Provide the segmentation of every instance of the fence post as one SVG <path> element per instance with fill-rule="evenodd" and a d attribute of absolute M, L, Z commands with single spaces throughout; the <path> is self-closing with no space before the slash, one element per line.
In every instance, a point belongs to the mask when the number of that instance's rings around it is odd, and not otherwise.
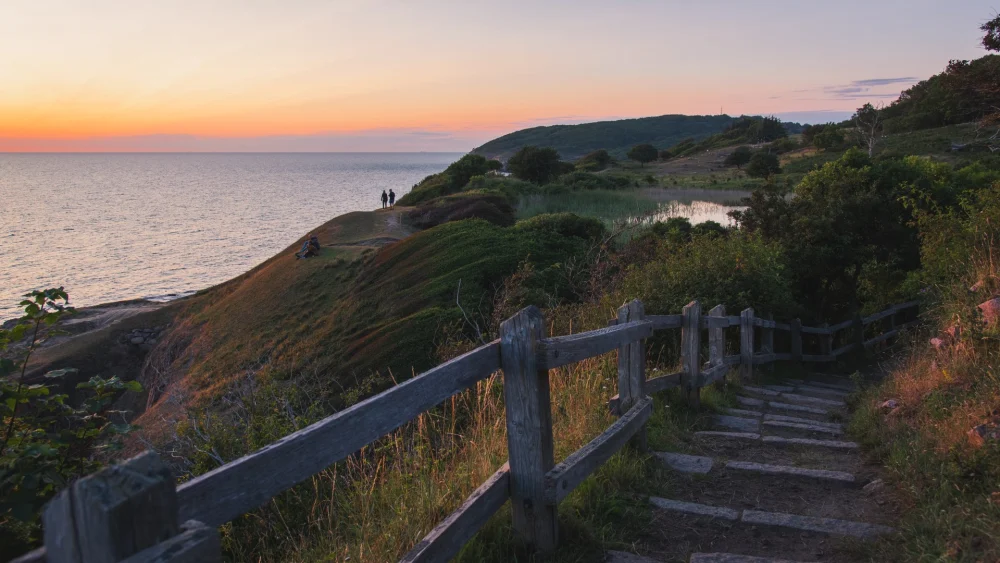
<path fill-rule="evenodd" d="M 740 354 L 741 356 L 741 376 L 743 380 L 748 380 L 752 378 L 753 372 L 754 340 L 754 312 L 752 308 L 747 308 L 741 312 L 740 332 L 741 340 Z"/>
<path fill-rule="evenodd" d="M 769 327 L 763 327 L 760 329 L 761 343 L 761 354 L 772 354 L 775 352 L 774 343 L 774 329 Z M 775 364 L 775 362 L 769 362 L 767 365 L 767 372 L 773 372 Z M 774 316 L 770 312 L 767 316 L 767 320 L 774 322 Z"/>
<path fill-rule="evenodd" d="M 618 374 L 619 414 L 625 414 L 638 401 L 645 396 L 644 388 L 645 384 L 645 340 L 637 340 L 621 346 L 618 352 Z M 635 321 L 641 321 L 644 317 L 644 306 L 642 302 L 636 299 L 618 308 L 618 320 L 619 324 Z M 646 430 L 644 425 L 635 435 L 630 443 L 640 451 L 646 451 Z"/>
<path fill-rule="evenodd" d="M 790 321 L 791 347 L 792 361 L 801 362 L 803 354 L 802 343 L 801 319 L 797 318 Z"/>
<path fill-rule="evenodd" d="M 860 313 L 855 313 L 853 321 L 855 344 L 855 350 L 858 355 L 864 355 L 864 325 Z"/>
<path fill-rule="evenodd" d="M 821 335 L 819 340 L 820 342 L 820 351 L 822 355 L 831 356 L 833 351 L 833 345 L 834 335 L 830 333 Z M 829 330 L 829 323 L 823 323 L 822 328 Z"/>
<path fill-rule="evenodd" d="M 715 366 L 723 363 L 725 356 L 725 328 L 708 328 L 709 340 L 709 359 L 710 365 Z M 709 316 L 714 317 L 726 317 L 726 310 L 724 305 L 720 304 L 713 308 L 709 312 Z M 718 381 L 724 385 L 725 380 L 724 378 Z"/>
<path fill-rule="evenodd" d="M 198 555 L 201 562 L 222 561 L 218 532 L 194 521 L 188 522 L 182 527 L 178 525 L 178 504 L 174 479 L 169 469 L 155 452 L 148 451 L 119 465 L 112 466 L 79 480 L 56 496 L 47 506 L 43 514 L 44 536 L 47 561 L 51 563 L 117 563 L 123 561 L 147 561 L 155 553 L 162 562 L 189 560 L 183 558 Z M 173 546 L 164 552 L 163 546 Z"/>
<path fill-rule="evenodd" d="M 688 404 L 692 408 L 700 408 L 700 398 L 699 377 L 701 364 L 700 359 L 700 327 L 701 307 L 699 302 L 695 299 L 682 309 L 682 333 L 681 337 L 682 371 L 682 385 Z"/>
<path fill-rule="evenodd" d="M 545 335 L 544 317 L 536 307 L 530 305 L 502 323 L 500 329 L 501 361 L 502 366 L 510 474 L 511 503 L 514 529 L 527 542 L 543 553 L 555 550 L 557 539 L 557 508 L 545 502 L 545 474 L 553 467 L 554 459 L 549 379 L 547 370 L 539 368 L 537 361 L 539 342 Z"/>

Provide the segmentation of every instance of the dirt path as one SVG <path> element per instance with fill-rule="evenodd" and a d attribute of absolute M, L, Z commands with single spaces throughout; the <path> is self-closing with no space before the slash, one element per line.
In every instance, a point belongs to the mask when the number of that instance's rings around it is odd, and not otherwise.
<path fill-rule="evenodd" d="M 646 532 L 641 553 L 608 552 L 607 561 L 614 563 L 652 563 L 656 562 L 731 563 L 853 562 L 866 561 L 864 542 L 891 531 L 895 519 L 891 501 L 878 486 L 876 468 L 865 465 L 855 443 L 844 439 L 845 399 L 852 388 L 847 378 L 813 376 L 807 381 L 789 380 L 780 385 L 747 386 L 739 393 L 741 407 L 713 417 L 714 430 L 695 433 L 690 452 L 657 452 L 661 461 L 672 469 L 671 499 L 649 497 L 655 513 L 653 527 Z"/>

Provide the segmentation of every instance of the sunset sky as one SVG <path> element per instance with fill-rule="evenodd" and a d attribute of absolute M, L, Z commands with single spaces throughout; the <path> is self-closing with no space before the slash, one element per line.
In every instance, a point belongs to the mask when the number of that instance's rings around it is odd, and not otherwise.
<path fill-rule="evenodd" d="M 910 85 L 943 69 L 949 60 L 981 57 L 979 24 L 995 15 L 996 0 L 845 0 L 559 1 L 163 0 L 3 0 L 0 11 L 0 151 L 94 150 L 239 151 L 369 151 L 390 150 L 466 151 L 495 136 L 527 126 L 666 114 L 777 114 L 794 121 L 841 119 L 866 101 L 889 101 Z"/>

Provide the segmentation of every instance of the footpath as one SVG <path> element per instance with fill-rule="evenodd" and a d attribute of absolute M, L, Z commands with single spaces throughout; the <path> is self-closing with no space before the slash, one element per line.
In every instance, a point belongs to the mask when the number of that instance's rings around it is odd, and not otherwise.
<path fill-rule="evenodd" d="M 852 562 L 865 561 L 863 542 L 893 531 L 893 513 L 874 468 L 864 466 L 858 444 L 843 439 L 847 408 L 845 399 L 854 388 L 849 377 L 810 373 L 807 380 L 785 380 L 779 385 L 745 386 L 738 392 L 739 407 L 713 417 L 713 430 L 696 432 L 690 453 L 656 452 L 657 458 L 672 470 L 671 498 L 648 497 L 655 514 L 653 526 L 645 535 L 642 553 L 608 552 L 608 563 L 656 563 L 680 561 L 692 563 L 753 563 Z"/>

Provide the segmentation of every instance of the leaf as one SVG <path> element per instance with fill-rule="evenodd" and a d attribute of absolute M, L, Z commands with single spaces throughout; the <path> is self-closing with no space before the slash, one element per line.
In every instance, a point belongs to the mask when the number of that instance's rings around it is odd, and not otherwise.
<path fill-rule="evenodd" d="M 144 389 L 141 383 L 133 380 L 125 383 L 124 385 L 127 390 L 136 392 L 140 392 Z"/>
<path fill-rule="evenodd" d="M 78 369 L 74 368 L 65 368 L 63 369 L 53 370 L 46 373 L 43 377 L 50 378 L 60 378 L 65 376 L 65 375 L 78 372 Z"/>

